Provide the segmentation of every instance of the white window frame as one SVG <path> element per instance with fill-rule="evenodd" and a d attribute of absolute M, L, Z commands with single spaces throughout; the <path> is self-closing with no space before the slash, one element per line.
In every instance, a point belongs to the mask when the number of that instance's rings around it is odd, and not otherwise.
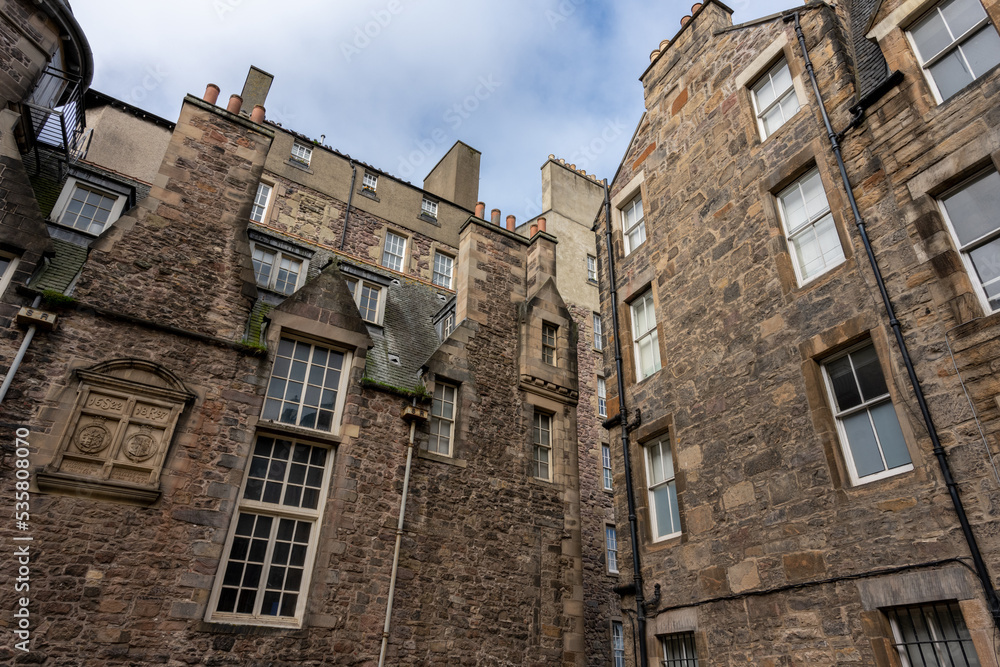
<path fill-rule="evenodd" d="M 593 331 L 593 348 L 598 351 L 603 351 L 604 345 L 602 320 L 600 313 L 594 312 L 592 313 Z"/>
<path fill-rule="evenodd" d="M 91 236 L 96 236 L 102 233 L 114 224 L 120 216 L 127 201 L 127 196 L 114 192 L 75 177 L 69 177 L 59 195 L 50 215 L 50 221 L 68 229 Z M 98 231 L 91 231 L 92 223 L 85 229 L 75 226 L 64 221 L 74 194 L 78 188 L 94 192 L 108 198 L 115 200 L 109 211 L 107 220 Z"/>
<path fill-rule="evenodd" d="M 0 250 L 0 257 L 9 262 L 5 270 L 0 273 L 0 296 L 2 296 L 11 282 L 20 260 L 19 256 L 10 252 Z"/>
<path fill-rule="evenodd" d="M 313 149 L 309 146 L 298 141 L 294 141 L 293 144 L 290 155 L 291 159 L 307 166 L 310 165 Z"/>
<path fill-rule="evenodd" d="M 423 197 L 421 207 L 421 213 L 436 219 L 438 214 L 438 202 L 432 200 L 426 197 Z"/>
<path fill-rule="evenodd" d="M 377 191 L 378 175 L 366 171 L 363 176 L 362 189 L 369 192 L 374 193 Z"/>
<path fill-rule="evenodd" d="M 335 453 L 331 447 L 270 434 L 258 434 L 254 441 L 254 449 L 247 461 L 247 467 L 238 495 L 239 501 L 230 526 L 206 613 L 206 621 L 248 625 L 261 625 L 298 628 L 302 626 L 309 594 L 312 573 L 319 545 L 323 511 L 328 497 Z M 254 606 L 258 611 L 262 605 L 269 574 L 274 561 L 278 527 L 281 519 L 306 522 L 311 525 L 307 548 L 301 575 L 294 616 L 281 616 L 252 613 L 221 612 L 217 610 L 241 515 L 250 515 L 271 517 L 273 522 L 268 539 Z M 267 438 L 276 441 L 290 442 L 295 447 L 306 446 L 325 450 L 326 454 L 316 509 L 312 509 L 247 499 L 247 485 L 251 478 L 250 472 L 259 442 Z M 287 465 L 282 483 L 282 496 L 288 490 L 292 465 Z"/>
<path fill-rule="evenodd" d="M 641 191 L 637 191 L 619 211 L 623 233 L 623 239 L 625 255 L 629 255 L 646 242 L 647 238 L 647 233 L 645 222 L 644 206 Z M 630 224 L 628 223 L 629 214 L 635 212 L 637 207 L 642 213 Z M 641 240 L 633 247 L 630 238 L 633 231 L 637 232 L 637 236 L 641 236 Z"/>
<path fill-rule="evenodd" d="M 612 524 L 605 524 L 605 545 L 606 567 L 607 573 L 612 574 L 619 574 L 618 563 L 618 543 L 616 527 Z"/>
<path fill-rule="evenodd" d="M 602 443 L 601 447 L 602 451 L 602 480 L 603 490 L 608 491 L 613 491 L 613 472 L 611 464 L 611 451 L 610 444 L 606 443 Z"/>
<path fill-rule="evenodd" d="M 625 647 L 623 623 L 618 620 L 611 620 L 611 627 L 613 667 L 626 667 L 625 658 Z"/>
<path fill-rule="evenodd" d="M 251 241 L 251 256 L 255 278 L 258 286 L 287 296 L 294 293 L 304 282 L 308 267 L 308 260 L 292 253 L 288 253 L 268 244 L 255 241 Z M 298 263 L 298 271 L 294 285 L 291 291 L 282 290 L 277 287 L 279 275 L 284 261 Z M 258 256 L 258 252 L 262 255 L 266 253 L 273 253 L 273 258 L 266 281 L 262 281 L 258 264 L 262 264 Z"/>
<path fill-rule="evenodd" d="M 381 261 L 381 265 L 389 269 L 400 273 L 404 273 L 407 265 L 406 258 L 407 243 L 408 238 L 391 230 L 387 230 L 386 232 Z"/>
<path fill-rule="evenodd" d="M 962 47 L 984 30 L 988 30 L 994 24 L 979 0 L 965 0 L 971 4 L 977 4 L 982 11 L 982 16 L 975 24 L 960 35 L 955 36 L 940 7 L 948 0 L 941 0 L 909 25 L 905 31 L 908 40 L 937 103 L 941 104 L 963 90 L 967 86 L 963 86 L 947 97 L 943 96 L 930 68 L 957 51 L 963 65 L 973 78 L 967 85 L 970 85 L 996 66 L 994 65 L 982 72 L 974 73 Z M 913 32 L 920 25 L 932 19 L 936 15 L 941 19 L 952 41 L 938 53 L 925 56 L 920 50 Z"/>
<path fill-rule="evenodd" d="M 802 286 L 817 279 L 845 262 L 846 258 L 836 222 L 829 205 L 824 184 L 818 168 L 814 167 L 781 191 L 776 196 L 779 215 L 798 285 Z M 807 276 L 803 274 L 799 252 L 795 243 L 796 238 L 812 233 L 816 238 L 816 230 L 825 223 L 832 226 L 837 243 L 837 250 L 822 251 L 823 267 Z M 796 194 L 806 204 L 803 184 L 813 178 L 817 180 L 823 192 L 823 206 L 815 211 L 810 211 L 806 207 L 806 219 L 792 230 L 788 219 L 786 199 Z"/>
<path fill-rule="evenodd" d="M 558 328 L 556 325 L 542 321 L 542 361 L 547 364 L 553 366 L 558 366 Z"/>
<path fill-rule="evenodd" d="M 673 498 L 677 498 L 676 483 L 676 466 L 673 462 L 673 454 L 668 440 L 662 439 L 643 444 L 645 460 L 648 503 L 650 522 L 650 532 L 654 542 L 664 541 L 682 535 L 682 529 L 679 518 L 679 507 L 670 502 L 670 486 L 674 489 Z M 668 497 L 668 504 L 673 511 L 670 523 L 677 521 L 676 530 L 661 535 L 658 531 L 659 523 L 657 519 L 655 495 L 661 489 L 667 489 Z M 652 451 L 655 447 L 659 453 L 661 462 L 669 461 L 670 465 L 669 471 L 661 466 L 662 481 L 654 482 L 654 471 Z"/>
<path fill-rule="evenodd" d="M 963 245 L 957 230 L 955 222 L 947 209 L 947 199 L 963 191 L 985 179 L 992 178 L 995 185 L 1000 185 L 1000 172 L 991 167 L 977 173 L 942 195 L 937 199 L 940 209 L 965 266 L 970 281 L 974 286 L 985 313 L 991 313 L 1000 309 L 1000 292 L 996 298 L 998 302 L 997 308 L 993 308 L 990 303 L 990 299 L 973 260 L 971 254 L 982 247 L 996 241 L 1000 236 L 1000 219 L 997 220 L 997 227 L 991 231 Z M 989 281 L 991 285 L 1000 285 L 1000 278 Z"/>
<path fill-rule="evenodd" d="M 435 383 L 432 399 L 430 430 L 427 442 L 420 446 L 423 450 L 443 456 L 450 457 L 454 456 L 454 447 L 458 409 L 459 389 L 456 385 L 439 381 Z M 446 442 L 442 452 L 441 442 L 444 438 Z M 444 408 L 450 404 L 450 415 Z M 442 433 L 442 429 L 447 429 L 447 434 Z"/>
<path fill-rule="evenodd" d="M 597 380 L 598 417 L 607 418 L 607 407 L 606 384 L 605 378 L 598 375 Z"/>
<path fill-rule="evenodd" d="M 587 263 L 587 278 L 589 282 L 597 284 L 598 278 L 597 258 L 593 255 L 587 255 L 586 261 Z"/>
<path fill-rule="evenodd" d="M 893 645 L 896 650 L 902 667 L 921 667 L 926 664 L 930 667 L 961 667 L 981 664 L 968 628 L 958 602 L 952 600 L 918 605 L 909 605 L 886 608 L 884 611 L 889 621 L 893 636 Z M 908 647 L 918 642 L 922 645 L 917 651 L 920 656 L 919 663 L 910 659 Z M 956 656 L 951 651 L 947 651 L 945 647 L 959 643 L 959 650 L 962 654 L 960 660 L 955 660 Z M 909 626 L 906 630 L 914 636 L 908 643 L 901 622 L 904 613 Z M 925 661 L 931 654 L 935 658 L 933 663 Z M 942 621 L 948 621 L 947 629 L 942 627 Z M 973 661 L 968 660 L 969 653 L 975 657 Z M 920 631 L 927 639 L 921 639 Z"/>
<path fill-rule="evenodd" d="M 762 141 L 772 135 L 785 124 L 801 109 L 801 101 L 798 97 L 794 81 L 786 58 L 782 57 L 770 66 L 767 71 L 756 80 L 750 87 L 751 97 Z M 776 107 L 781 110 L 782 122 L 769 134 L 764 122 L 764 116 Z M 788 71 L 789 84 L 787 88 L 779 92 L 774 85 L 775 76 L 783 68 Z M 771 103 L 762 109 L 759 100 L 759 93 L 766 85 L 770 85 L 775 96 Z M 790 96 L 794 97 L 797 107 L 786 118 L 783 104 Z"/>
<path fill-rule="evenodd" d="M 455 261 L 454 257 L 435 250 L 432 271 L 432 284 L 449 289 L 453 289 Z M 439 270 L 439 259 L 441 260 L 441 264 L 446 266 L 447 271 Z"/>
<path fill-rule="evenodd" d="M 533 414 L 532 437 L 532 478 L 551 482 L 553 458 L 552 434 L 554 420 L 552 415 L 535 410 Z M 541 465 L 545 465 L 544 476 L 541 469 Z"/>
<path fill-rule="evenodd" d="M 265 223 L 269 209 L 274 186 L 261 180 L 258 186 L 251 209 L 250 220 L 260 223 Z"/>
<path fill-rule="evenodd" d="M 639 382 L 653 375 L 661 369 L 661 364 L 654 302 L 651 288 L 630 302 L 631 319 L 635 360 L 636 379 Z M 652 352 L 651 365 L 647 368 L 643 366 L 641 351 L 642 346 L 648 343 Z M 651 313 L 652 317 L 647 317 L 647 325 L 651 320 L 651 325 L 644 329 L 640 329 L 642 316 Z"/>
<path fill-rule="evenodd" d="M 868 340 L 822 361 L 822 368 L 829 404 L 835 421 L 842 452 L 852 485 L 865 484 L 908 472 L 913 470 L 912 456 L 898 420 L 887 379 L 872 341 Z M 829 365 L 846 357 L 850 357 L 853 376 L 857 382 L 857 374 L 852 355 L 867 347 L 872 347 L 875 352 L 879 371 L 886 386 L 886 393 L 864 400 L 859 388 L 859 395 L 863 398 L 860 404 L 843 410 L 839 409 L 828 367 Z M 863 412 L 868 413 L 870 423 L 885 469 L 879 472 L 859 477 L 847 432 L 842 420 Z M 892 468 L 888 468 L 879 434 L 873 419 L 871 410 L 886 404 L 892 407 L 904 446 L 910 459 L 910 463 Z"/>
<path fill-rule="evenodd" d="M 454 331 L 456 327 L 455 314 L 455 309 L 451 307 L 437 323 L 439 336 L 441 340 L 443 340 L 449 337 L 450 333 Z"/>
<path fill-rule="evenodd" d="M 285 334 L 281 336 L 275 350 L 260 420 L 264 423 L 284 424 L 321 433 L 339 435 L 343 410 L 348 386 L 348 377 L 351 372 L 352 354 L 335 346 Z M 331 429 L 326 429 L 302 424 L 303 406 L 308 396 L 308 385 L 314 385 L 313 369 L 320 367 L 315 362 L 317 349 L 342 355 L 339 383 L 336 388 L 336 393 L 331 418 Z M 288 388 L 288 380 L 291 376 L 292 362 L 288 362 L 288 368 L 285 375 L 276 374 L 275 370 L 285 365 L 280 359 L 291 359 L 284 353 L 287 349 L 286 342 L 294 343 L 293 356 L 300 345 L 310 346 L 307 360 L 302 392 L 298 401 L 285 400 Z M 299 405 L 294 423 L 282 421 L 281 414 L 285 403 Z M 276 379 L 285 381 L 281 397 L 272 396 L 272 384 Z M 272 402 L 278 402 L 278 418 L 265 417 L 265 413 Z M 320 422 L 318 413 L 316 423 Z"/>
<path fill-rule="evenodd" d="M 381 326 L 383 321 L 385 305 L 385 300 L 384 287 L 375 283 L 355 278 L 347 278 L 346 283 L 358 309 L 362 319 L 369 323 Z M 369 306 L 362 310 L 362 297 L 365 293 L 367 289 L 370 296 L 371 292 L 376 292 L 377 303 L 373 320 L 368 317 L 372 310 Z M 357 289 L 359 284 L 362 289 Z"/>

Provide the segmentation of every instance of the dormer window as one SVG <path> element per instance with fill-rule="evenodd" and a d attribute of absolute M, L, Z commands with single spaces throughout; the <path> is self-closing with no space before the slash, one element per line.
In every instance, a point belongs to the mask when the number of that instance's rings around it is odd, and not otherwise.
<path fill-rule="evenodd" d="M 303 275 L 303 260 L 278 250 L 254 243 L 252 258 L 256 281 L 259 286 L 287 295 L 292 293 L 296 290 Z"/>

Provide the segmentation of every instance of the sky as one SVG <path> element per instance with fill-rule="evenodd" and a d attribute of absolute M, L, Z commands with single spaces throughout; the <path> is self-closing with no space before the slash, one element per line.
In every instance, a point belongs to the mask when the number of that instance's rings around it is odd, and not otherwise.
<path fill-rule="evenodd" d="M 171 0 L 73 0 L 73 10 L 94 51 L 95 71 L 92 88 L 173 121 L 177 119 L 184 94 L 201 97 L 209 82 L 221 86 L 220 107 L 235 93 L 239 95 L 251 64 L 275 76 L 265 105 L 268 118 L 336 149 L 417 186 L 457 139 L 481 151 L 480 200 L 522 221 L 541 213 L 541 168 L 550 153 L 600 178 L 612 179 L 645 106 L 639 76 L 649 65 L 649 53 L 680 30 L 680 19 L 691 11 L 691 3 L 674 0 L 352 0 Z M 802 4 L 797 0 L 735 0 L 728 3 L 738 24 Z"/>

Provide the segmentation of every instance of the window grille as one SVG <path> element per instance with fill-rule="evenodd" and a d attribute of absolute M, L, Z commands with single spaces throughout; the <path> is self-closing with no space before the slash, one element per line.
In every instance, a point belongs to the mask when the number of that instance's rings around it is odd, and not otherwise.
<path fill-rule="evenodd" d="M 917 606 L 898 607 L 887 610 L 888 616 L 902 667 L 979 667 L 980 663 L 957 601 Z"/>
<path fill-rule="evenodd" d="M 662 667 L 697 667 L 699 663 L 697 657 L 694 632 L 678 633 L 662 636 L 660 640 L 663 653 L 661 663 Z"/>

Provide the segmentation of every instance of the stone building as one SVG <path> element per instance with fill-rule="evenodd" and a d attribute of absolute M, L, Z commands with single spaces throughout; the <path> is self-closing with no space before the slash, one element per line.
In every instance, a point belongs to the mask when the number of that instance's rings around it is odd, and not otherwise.
<path fill-rule="evenodd" d="M 203 98 L 186 96 L 176 124 L 94 91 L 83 91 L 79 148 L 64 152 L 58 144 L 5 146 L 5 178 L 17 178 L 20 199 L 7 198 L 4 219 L 32 232 L 3 245 L 13 261 L 0 297 L 0 363 L 9 387 L 0 407 L 4 470 L 27 470 L 28 477 L 3 476 L 0 493 L 29 492 L 30 517 L 23 531 L 4 525 L 5 539 L 29 536 L 31 578 L 25 627 L 10 608 L 0 623 L 29 633 L 25 652 L 11 643 L 0 648 L 2 661 L 53 664 L 380 664 L 580 665 L 609 663 L 616 608 L 612 502 L 599 409 L 600 337 L 592 224 L 602 197 L 597 181 L 554 159 L 543 165 L 543 195 L 554 230 L 540 217 L 523 233 L 478 202 L 479 152 L 458 141 L 418 187 L 264 119 L 270 76 L 254 67 L 242 94 L 217 107 L 218 88 L 210 85 Z M 7 567 L 0 583 L 12 591 L 17 568 Z"/>
<path fill-rule="evenodd" d="M 603 321 L 620 320 L 614 336 L 623 358 L 619 375 L 610 343 L 606 352 L 618 535 L 631 535 L 623 446 L 629 453 L 637 538 L 619 540 L 628 664 L 773 665 L 995 665 L 998 609 L 995 587 L 1000 568 L 998 532 L 1000 418 L 997 207 L 1000 188 L 999 3 L 994 0 L 856 0 L 835 5 L 815 1 L 742 25 L 732 25 L 730 8 L 712 0 L 694 6 L 675 36 L 659 45 L 642 77 L 646 109 L 611 187 L 610 214 L 598 222 L 598 250 L 602 289 Z M 605 236 L 610 224 L 612 273 Z"/>

